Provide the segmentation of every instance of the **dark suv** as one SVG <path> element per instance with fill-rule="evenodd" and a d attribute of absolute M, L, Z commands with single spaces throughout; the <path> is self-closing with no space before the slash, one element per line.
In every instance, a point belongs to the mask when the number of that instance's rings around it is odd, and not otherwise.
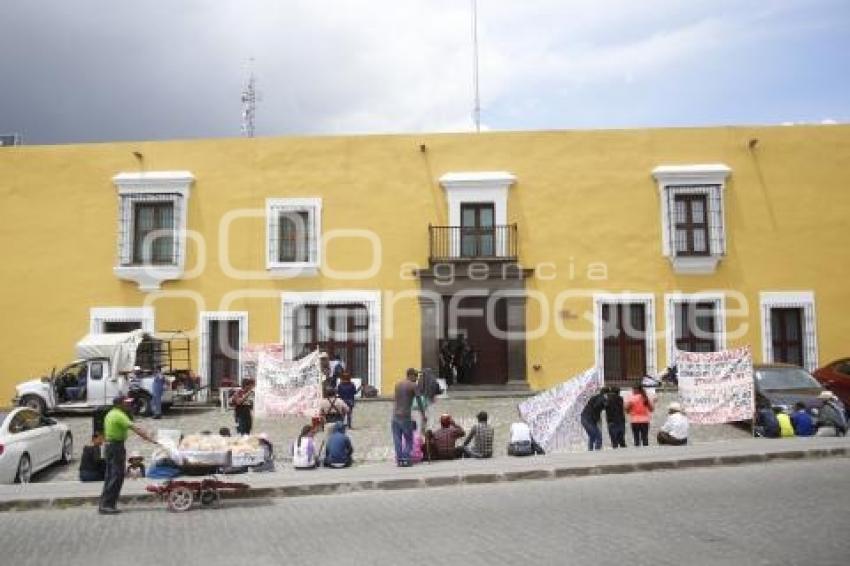
<path fill-rule="evenodd" d="M 756 364 L 754 368 L 754 373 L 756 400 L 758 405 L 769 403 L 773 407 L 778 407 L 787 413 L 792 413 L 796 403 L 801 402 L 809 409 L 822 407 L 823 403 L 819 396 L 824 389 L 806 370 L 797 366 L 785 364 Z"/>

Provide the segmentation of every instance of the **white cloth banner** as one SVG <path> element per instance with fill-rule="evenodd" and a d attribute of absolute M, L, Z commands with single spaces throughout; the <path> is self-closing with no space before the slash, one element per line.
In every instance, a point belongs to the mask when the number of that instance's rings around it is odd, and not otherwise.
<path fill-rule="evenodd" d="M 321 399 L 321 384 L 322 374 L 319 362 L 319 354 L 317 350 L 298 361 L 285 361 L 274 356 L 261 353 L 257 364 L 255 398 L 255 412 L 258 417 L 269 417 L 289 415 L 311 417 L 317 413 Z"/>
<path fill-rule="evenodd" d="M 586 435 L 580 422 L 580 414 L 590 397 L 602 387 L 602 377 L 596 368 L 591 368 L 580 374 L 519 404 L 520 417 L 528 424 L 534 439 L 547 451 L 569 450 L 576 447 L 586 447 Z"/>
<path fill-rule="evenodd" d="M 749 345 L 741 348 L 709 353 L 676 352 L 679 400 L 691 424 L 718 424 L 751 419 L 754 414 L 754 388 L 752 354 Z"/>

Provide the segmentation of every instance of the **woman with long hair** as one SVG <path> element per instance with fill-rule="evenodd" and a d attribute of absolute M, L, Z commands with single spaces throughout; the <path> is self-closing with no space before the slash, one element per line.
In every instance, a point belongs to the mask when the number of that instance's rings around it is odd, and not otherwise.
<path fill-rule="evenodd" d="M 635 446 L 648 446 L 649 426 L 654 407 L 643 385 L 638 384 L 632 387 L 632 392 L 626 404 L 625 409 L 629 416 Z"/>
<path fill-rule="evenodd" d="M 313 439 L 314 429 L 313 425 L 305 425 L 302 429 L 296 441 L 293 445 L 293 467 L 296 469 L 312 469 L 317 467 L 318 463 L 318 456 Z"/>

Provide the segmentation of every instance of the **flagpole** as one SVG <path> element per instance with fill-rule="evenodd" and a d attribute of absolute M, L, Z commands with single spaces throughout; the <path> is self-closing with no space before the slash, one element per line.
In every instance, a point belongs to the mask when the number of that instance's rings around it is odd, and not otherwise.
<path fill-rule="evenodd" d="M 474 104 L 473 115 L 475 126 L 475 131 L 480 134 L 480 103 L 479 80 L 479 63 L 478 46 L 477 13 L 477 0 L 471 0 L 472 8 L 472 24 L 473 46 L 473 68 Z"/>

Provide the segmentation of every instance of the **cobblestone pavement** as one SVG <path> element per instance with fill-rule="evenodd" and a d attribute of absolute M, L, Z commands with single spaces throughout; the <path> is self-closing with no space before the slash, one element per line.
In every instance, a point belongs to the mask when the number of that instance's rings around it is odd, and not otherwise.
<path fill-rule="evenodd" d="M 355 459 L 360 462 L 372 462 L 392 460 L 393 452 L 389 426 L 392 402 L 381 400 L 369 400 L 356 405 L 351 435 L 355 450 Z M 505 455 L 509 425 L 517 419 L 516 405 L 524 398 L 505 397 L 472 399 L 440 399 L 433 409 L 434 419 L 442 412 L 452 414 L 457 422 L 467 430 L 475 421 L 478 411 L 486 410 L 496 431 L 495 455 Z M 175 408 L 160 420 L 138 418 L 137 422 L 146 429 L 178 429 L 188 434 L 208 430 L 216 432 L 223 426 L 235 429 L 232 412 L 223 413 L 217 407 L 203 406 L 188 408 Z M 256 419 L 253 432 L 267 432 L 276 448 L 277 458 L 286 458 L 288 447 L 307 420 L 293 417 L 270 419 Z M 750 430 L 730 425 L 692 426 L 691 437 L 695 443 L 750 437 Z M 81 453 L 82 447 L 91 435 L 91 416 L 73 415 L 59 415 L 58 419 L 70 425 L 75 439 L 75 459 Z M 73 462 L 67 466 L 54 466 L 35 476 L 34 481 L 76 480 L 77 463 Z M 659 397 L 651 431 L 660 427 L 665 416 L 663 408 L 673 399 L 668 392 Z M 131 433 L 127 451 L 140 450 L 147 458 L 151 447 Z M 627 442 L 631 445 L 631 436 L 627 431 Z M 320 434 L 316 442 L 322 442 Z"/>
<path fill-rule="evenodd" d="M 0 514 L 0 549 L 4 563 L 18 565 L 71 565 L 155 563 L 165 565 L 263 565 L 327 563 L 337 566 L 375 564 L 462 564 L 466 566 L 502 564 L 685 565 L 844 564 L 850 550 L 850 539 L 846 535 L 850 459 L 829 460 L 593 477 L 545 482 L 529 482 L 274 500 L 226 501 L 220 509 L 197 509 L 175 515 L 158 506 L 133 506 L 117 517 L 98 516 L 93 508 Z"/>

